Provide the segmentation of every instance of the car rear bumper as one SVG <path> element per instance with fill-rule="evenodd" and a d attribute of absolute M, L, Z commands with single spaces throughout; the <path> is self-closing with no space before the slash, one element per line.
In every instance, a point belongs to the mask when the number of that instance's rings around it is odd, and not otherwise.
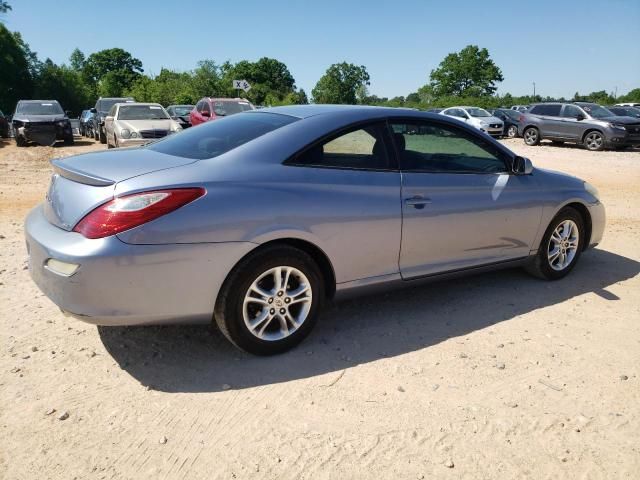
<path fill-rule="evenodd" d="M 41 204 L 30 212 L 25 223 L 25 233 L 29 258 L 29 270 L 32 278 L 42 292 L 64 311 L 86 322 L 101 325 L 134 325 L 184 323 L 206 323 L 211 321 L 215 301 L 219 290 L 228 273 L 243 256 L 254 248 L 255 244 L 248 242 L 154 245 L 134 245 L 125 243 L 115 236 L 99 239 L 88 239 L 77 233 L 63 230 L 49 223 L 45 218 Z M 78 266 L 76 272 L 68 276 L 57 273 L 50 259 Z"/>

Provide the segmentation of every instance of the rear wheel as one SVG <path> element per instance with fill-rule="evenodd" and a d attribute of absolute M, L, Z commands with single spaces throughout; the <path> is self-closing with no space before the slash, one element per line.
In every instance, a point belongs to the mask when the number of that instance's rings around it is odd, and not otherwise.
<path fill-rule="evenodd" d="M 581 215 L 574 208 L 566 207 L 560 211 L 552 221 L 546 231 L 536 255 L 531 263 L 527 267 L 528 272 L 540 278 L 551 280 L 556 280 L 564 277 L 572 270 L 577 262 L 584 247 L 585 237 L 584 221 Z"/>
<path fill-rule="evenodd" d="M 224 335 L 238 347 L 250 353 L 261 355 L 269 355 L 284 352 L 301 342 L 310 332 L 315 325 L 324 296 L 324 285 L 320 271 L 313 259 L 305 252 L 289 246 L 272 246 L 264 249 L 243 260 L 232 272 L 224 283 L 216 303 L 214 314 L 215 321 Z"/>
<path fill-rule="evenodd" d="M 604 137 L 601 132 L 597 131 L 587 132 L 583 142 L 586 148 L 591 151 L 600 151 L 604 149 Z"/>
<path fill-rule="evenodd" d="M 102 128 L 100 128 L 99 131 L 99 139 L 100 143 L 104 144 L 107 143 L 106 130 L 105 130 Z"/>
<path fill-rule="evenodd" d="M 523 135 L 524 141 L 526 145 L 533 146 L 538 145 L 540 141 L 540 135 L 538 129 L 534 127 L 529 127 L 524 130 Z"/>

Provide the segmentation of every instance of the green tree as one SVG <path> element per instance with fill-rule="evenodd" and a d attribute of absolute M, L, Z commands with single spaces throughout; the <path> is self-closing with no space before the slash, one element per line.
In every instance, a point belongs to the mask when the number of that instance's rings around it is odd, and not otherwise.
<path fill-rule="evenodd" d="M 493 95 L 496 90 L 495 83 L 503 81 L 503 74 L 490 57 L 488 50 L 474 45 L 469 45 L 460 51 L 446 56 L 437 69 L 431 71 L 430 78 L 430 84 L 436 97 L 447 96 L 458 96 L 477 97 Z"/>
<path fill-rule="evenodd" d="M 39 74 L 40 69 L 42 68 L 42 62 L 37 58 L 37 53 L 32 51 L 29 46 L 24 40 L 19 32 L 14 32 L 13 35 L 16 42 L 19 46 L 22 51 L 27 62 L 28 67 L 30 74 L 32 78 L 36 78 Z"/>
<path fill-rule="evenodd" d="M 630 91 L 625 95 L 622 96 L 617 99 L 618 102 L 627 102 L 640 103 L 640 88 L 635 88 Z"/>
<path fill-rule="evenodd" d="M 16 36 L 9 31 L 2 23 L 0 26 L 0 109 L 6 112 L 13 111 L 17 101 L 22 98 L 30 98 L 32 90 L 32 79 L 27 58 L 23 49 L 16 39 Z"/>
<path fill-rule="evenodd" d="M 321 77 L 312 91 L 314 103 L 350 104 L 356 104 L 358 101 L 358 92 L 362 92 L 362 87 L 370 86 L 370 77 L 365 66 L 358 66 L 344 62 L 338 64 L 334 64 L 329 67 L 324 75 Z"/>
<path fill-rule="evenodd" d="M 76 47 L 71 54 L 69 59 L 70 65 L 72 69 L 79 72 L 83 70 L 86 62 L 85 56 L 83 52 Z"/>
<path fill-rule="evenodd" d="M 0 1 L 0 13 L 7 13 L 7 12 L 12 10 L 12 8 L 7 1 L 1 0 Z"/>
<path fill-rule="evenodd" d="M 281 102 L 290 94 L 295 92 L 295 80 L 285 64 L 273 58 L 263 57 L 256 62 L 242 61 L 234 65 L 226 71 L 223 80 L 225 88 L 229 90 L 231 95 L 235 95 L 235 91 L 232 87 L 232 80 L 237 79 L 243 79 L 248 81 L 251 85 L 251 89 L 246 96 L 250 100 L 254 103 L 260 105 L 265 104 L 275 104 Z"/>
<path fill-rule="evenodd" d="M 86 60 L 83 70 L 83 76 L 89 85 L 96 89 L 97 93 L 102 96 L 120 96 L 124 94 L 125 90 L 129 89 L 138 78 L 143 71 L 142 62 L 124 50 L 119 48 L 112 48 L 91 54 Z"/>
<path fill-rule="evenodd" d="M 35 80 L 33 96 L 37 98 L 46 99 L 57 99 L 65 110 L 70 110 L 72 114 L 77 115 L 91 102 L 92 98 L 90 90 L 86 88 L 80 73 L 65 65 L 59 66 L 54 63 L 48 58 L 43 63 L 39 75 Z"/>

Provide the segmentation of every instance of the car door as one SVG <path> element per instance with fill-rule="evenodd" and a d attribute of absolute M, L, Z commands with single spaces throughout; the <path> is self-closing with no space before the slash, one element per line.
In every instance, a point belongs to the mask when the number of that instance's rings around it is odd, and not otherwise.
<path fill-rule="evenodd" d="M 320 240 L 318 244 L 332 260 L 337 282 L 344 284 L 348 282 L 365 282 L 369 279 L 398 275 L 398 257 L 400 249 L 401 223 L 400 190 L 400 174 L 395 163 L 395 156 L 389 154 L 390 149 L 388 133 L 385 122 L 374 122 L 346 128 L 317 144 L 310 146 L 288 162 L 286 186 L 296 186 L 288 203 L 295 213 L 282 216 L 290 222 L 305 221 L 304 229 Z"/>
<path fill-rule="evenodd" d="M 105 134 L 108 138 L 111 136 L 113 140 L 113 143 L 115 143 L 115 139 L 114 124 L 115 116 L 117 112 L 117 108 L 116 105 L 113 105 L 107 114 L 105 118 Z"/>
<path fill-rule="evenodd" d="M 585 113 L 583 112 L 581 108 L 575 105 L 565 104 L 562 109 L 560 118 L 561 118 L 558 130 L 558 134 L 563 138 L 571 140 L 577 140 L 582 138 L 583 127 L 582 123 L 586 117 Z"/>
<path fill-rule="evenodd" d="M 402 175 L 402 210 L 403 214 L 401 250 L 399 259 L 401 276 L 407 279 L 528 257 L 543 212 L 534 175 L 515 175 L 510 173 L 510 159 L 507 154 L 480 135 L 445 123 L 427 120 L 392 119 L 390 125 Z"/>
<path fill-rule="evenodd" d="M 531 113 L 536 115 L 542 119 L 538 124 L 540 131 L 542 137 L 553 138 L 561 138 L 561 130 L 562 120 L 560 116 L 562 104 L 539 104 L 532 108 Z"/>

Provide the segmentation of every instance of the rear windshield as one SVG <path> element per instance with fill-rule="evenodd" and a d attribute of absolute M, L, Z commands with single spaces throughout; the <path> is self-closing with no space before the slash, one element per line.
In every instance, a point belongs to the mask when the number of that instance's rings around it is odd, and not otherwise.
<path fill-rule="evenodd" d="M 267 113 L 249 113 L 233 116 L 206 123 L 183 131 L 178 134 L 172 135 L 147 147 L 151 150 L 166 154 L 194 159 L 204 159 L 216 157 L 242 145 L 265 134 L 289 124 L 297 120 L 297 118 L 279 114 Z"/>
<path fill-rule="evenodd" d="M 253 109 L 252 105 L 248 102 L 242 101 L 213 101 L 213 109 L 216 116 L 226 116 L 234 114 Z"/>
<path fill-rule="evenodd" d="M 120 120 L 155 120 L 168 119 L 169 117 L 162 107 L 157 105 L 124 105 L 119 107 L 118 118 Z"/>
<path fill-rule="evenodd" d="M 16 113 L 31 115 L 53 115 L 64 114 L 64 113 L 60 105 L 56 102 L 43 102 L 39 103 L 21 103 L 18 107 Z"/>

